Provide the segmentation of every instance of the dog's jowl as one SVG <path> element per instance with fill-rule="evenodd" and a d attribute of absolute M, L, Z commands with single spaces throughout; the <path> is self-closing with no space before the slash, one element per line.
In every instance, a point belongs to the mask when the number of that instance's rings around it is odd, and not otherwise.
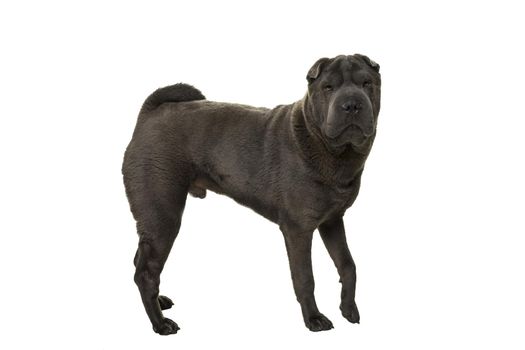
<path fill-rule="evenodd" d="M 380 84 L 379 65 L 364 55 L 356 55 L 319 59 L 307 73 L 308 91 L 302 99 L 289 105 L 281 105 L 273 109 L 257 108 L 245 105 L 207 101 L 199 90 L 187 84 L 178 84 L 159 89 L 147 98 L 141 109 L 132 139 L 127 148 L 122 169 L 127 196 L 137 225 L 139 242 L 134 261 L 136 270 L 134 276 L 147 314 L 155 332 L 165 335 L 178 332 L 179 328 L 175 322 L 165 317 L 162 311 L 174 305 L 169 298 L 159 294 L 160 275 L 179 230 L 188 193 L 199 198 L 205 198 L 207 190 L 226 195 L 277 224 L 284 235 L 294 289 L 306 327 L 312 331 L 328 330 L 333 327 L 331 321 L 319 311 L 315 301 L 311 257 L 312 236 L 316 228 L 337 268 L 342 286 L 340 310 L 347 321 L 359 323 L 359 313 L 354 299 L 356 279 L 355 265 L 346 242 L 343 215 L 357 197 L 365 162 L 374 141 L 380 104 Z"/>

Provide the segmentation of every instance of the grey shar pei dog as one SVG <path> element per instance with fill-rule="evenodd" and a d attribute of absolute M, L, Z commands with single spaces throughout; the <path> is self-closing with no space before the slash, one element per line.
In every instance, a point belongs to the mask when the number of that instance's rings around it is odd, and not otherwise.
<path fill-rule="evenodd" d="M 294 289 L 306 327 L 312 331 L 333 329 L 332 322 L 319 311 L 315 301 L 311 257 L 311 244 L 314 231 L 318 230 L 327 249 L 337 268 L 342 286 L 340 310 L 348 322 L 359 323 L 359 315 L 355 300 L 356 269 L 346 241 L 343 215 L 357 197 L 364 165 L 375 138 L 380 102 L 380 82 L 379 65 L 364 55 L 355 55 L 319 59 L 307 73 L 308 91 L 298 102 L 269 109 L 237 104 L 208 101 L 198 89 L 186 84 L 177 84 L 158 89 L 146 99 L 141 109 L 133 135 L 125 154 L 122 171 L 127 195 L 137 228 L 139 241 L 134 263 L 136 268 L 134 279 L 140 292 L 143 304 L 155 332 L 164 335 L 175 333 L 180 329 L 175 322 L 163 316 L 162 310 L 170 308 L 174 303 L 167 297 L 159 294 L 160 274 L 179 230 L 188 193 L 199 198 L 205 198 L 207 190 L 226 195 L 277 224 L 284 235 Z"/>

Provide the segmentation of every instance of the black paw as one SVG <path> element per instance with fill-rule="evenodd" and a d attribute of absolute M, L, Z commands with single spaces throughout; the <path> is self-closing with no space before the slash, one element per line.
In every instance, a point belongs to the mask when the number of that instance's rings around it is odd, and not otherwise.
<path fill-rule="evenodd" d="M 307 328 L 311 331 L 316 332 L 320 331 L 329 330 L 333 328 L 332 322 L 326 317 L 322 314 L 318 314 L 318 315 L 310 317 L 308 320 L 305 320 L 305 324 Z"/>
<path fill-rule="evenodd" d="M 360 317 L 358 309 L 355 303 L 350 303 L 352 304 L 344 305 L 346 306 L 341 305 L 340 308 L 344 317 L 350 322 L 353 323 L 359 323 L 360 321 Z"/>
<path fill-rule="evenodd" d="M 176 323 L 170 319 L 166 318 L 163 318 L 159 325 L 156 328 L 154 325 L 153 329 L 157 334 L 163 335 L 176 334 L 179 329 L 180 329 Z"/>
<path fill-rule="evenodd" d="M 170 309 L 174 304 L 172 300 L 166 296 L 159 295 L 158 300 L 161 310 L 163 310 Z"/>

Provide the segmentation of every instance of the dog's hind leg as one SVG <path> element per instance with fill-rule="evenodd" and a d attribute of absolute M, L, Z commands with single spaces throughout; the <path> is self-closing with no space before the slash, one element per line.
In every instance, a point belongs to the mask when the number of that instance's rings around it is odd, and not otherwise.
<path fill-rule="evenodd" d="M 158 299 L 159 305 L 162 311 L 163 310 L 170 309 L 174 304 L 172 300 L 168 297 L 163 295 L 159 295 Z M 137 249 L 137 251 L 135 255 L 134 262 L 135 268 L 137 265 L 139 251 L 139 249 Z"/>
<path fill-rule="evenodd" d="M 179 230 L 187 194 L 187 187 L 179 186 L 175 191 L 171 185 L 160 197 L 149 197 L 159 199 L 147 201 L 141 205 L 144 210 L 143 215 L 137 218 L 137 226 L 139 234 L 139 244 L 135 259 L 136 270 L 134 279 L 139 289 L 146 312 L 152 324 L 154 331 L 162 335 L 175 334 L 179 329 L 178 325 L 173 321 L 163 316 L 161 309 L 170 308 L 173 303 L 168 297 L 159 295 L 160 275 Z"/>

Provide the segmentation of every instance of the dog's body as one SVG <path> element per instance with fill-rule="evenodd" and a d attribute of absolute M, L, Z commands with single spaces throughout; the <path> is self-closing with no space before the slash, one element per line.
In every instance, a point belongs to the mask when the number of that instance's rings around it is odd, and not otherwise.
<path fill-rule="evenodd" d="M 347 247 L 342 218 L 346 209 L 351 206 L 358 194 L 363 167 L 373 142 L 379 107 L 380 81 L 378 65 L 364 56 L 356 55 L 318 60 L 308 73 L 309 91 L 305 98 L 295 103 L 270 109 L 207 101 L 197 89 L 185 84 L 179 84 L 157 90 L 144 102 L 132 140 L 126 151 L 123 170 L 127 194 L 137 225 L 140 241 L 135 259 L 136 271 L 135 278 L 146 310 L 156 332 L 163 334 L 176 333 L 179 328 L 173 321 L 163 317 L 161 309 L 172 307 L 171 299 L 159 295 L 159 276 L 179 229 L 187 193 L 203 199 L 208 189 L 228 196 L 278 224 L 284 234 L 296 296 L 301 305 L 306 326 L 313 331 L 333 328 L 331 322 L 318 311 L 313 294 L 314 285 L 311 266 L 310 252 L 312 233 L 318 229 L 339 272 L 343 286 L 341 308 L 344 316 L 351 322 L 359 322 L 359 315 L 354 301 L 355 285 L 355 266 Z"/>

